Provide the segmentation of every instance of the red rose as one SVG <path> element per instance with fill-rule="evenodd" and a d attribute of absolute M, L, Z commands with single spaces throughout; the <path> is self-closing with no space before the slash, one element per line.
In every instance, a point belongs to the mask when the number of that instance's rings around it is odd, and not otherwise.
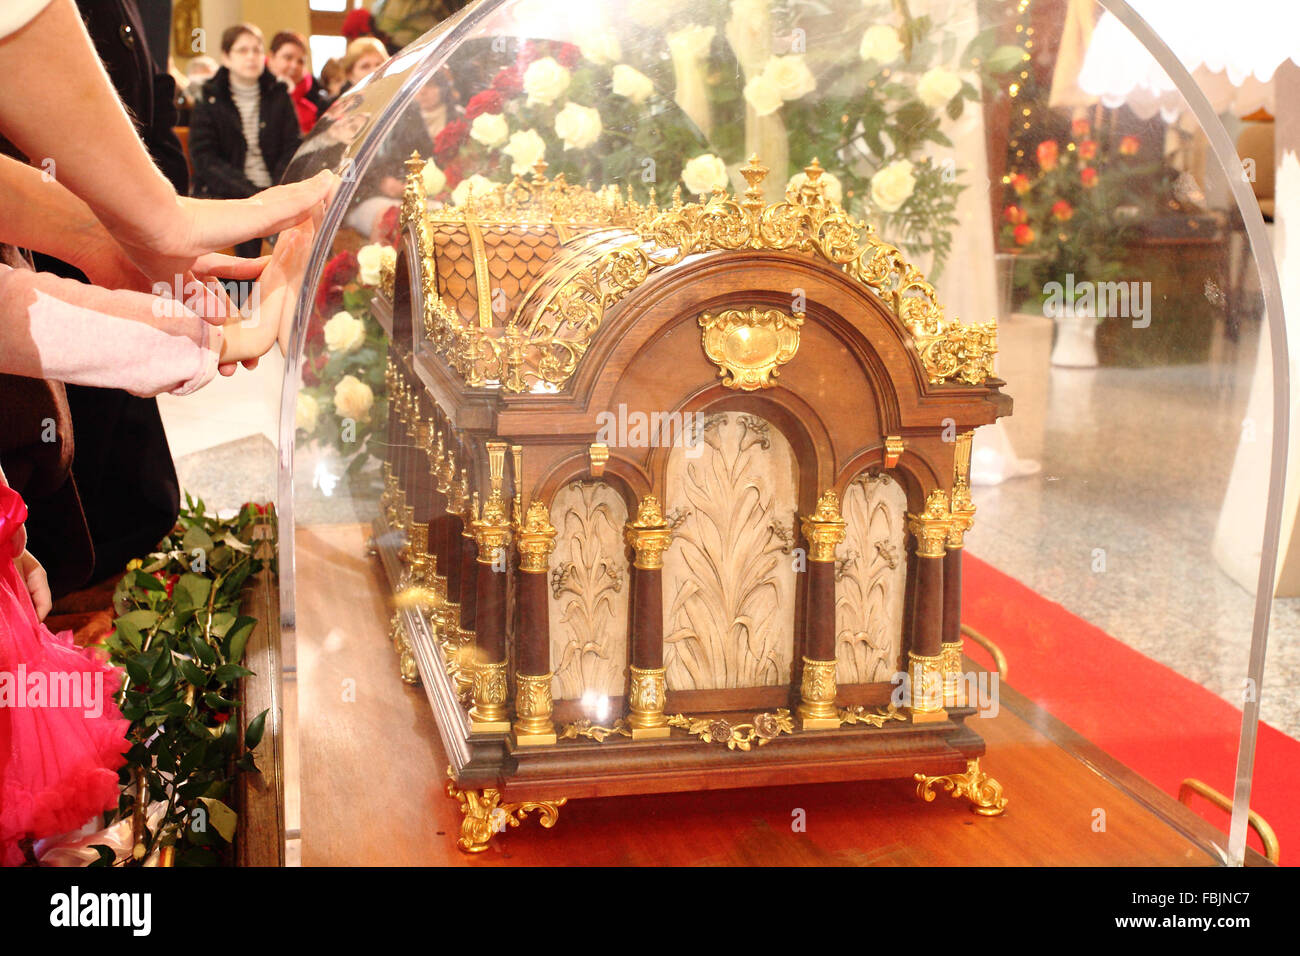
<path fill-rule="evenodd" d="M 1087 119 L 1083 118 L 1073 119 L 1071 126 L 1071 135 L 1076 139 L 1088 136 L 1090 132 L 1090 125 Z"/>
<path fill-rule="evenodd" d="M 458 119 L 444 126 L 434 138 L 434 149 L 435 157 L 440 167 L 457 153 L 468 137 L 469 133 L 469 125 L 463 120 Z"/>
<path fill-rule="evenodd" d="M 219 724 L 223 724 L 228 721 L 230 716 L 229 713 L 219 712 L 214 715 L 215 722 Z"/>
<path fill-rule="evenodd" d="M 166 596 L 170 599 L 172 596 L 175 584 L 179 576 L 175 574 L 164 576 L 161 571 L 153 573 L 153 577 L 164 584 Z"/>
<path fill-rule="evenodd" d="M 396 247 L 398 240 L 400 207 L 392 206 L 380 218 L 378 225 L 380 237 L 378 241 L 386 245 Z"/>
<path fill-rule="evenodd" d="M 1096 186 L 1098 179 L 1098 174 L 1096 169 L 1091 167 L 1085 167 L 1080 172 L 1080 177 L 1082 184 L 1085 188 L 1092 188 Z"/>
<path fill-rule="evenodd" d="M 1023 196 L 1031 189 L 1032 185 L 1028 177 L 1022 174 L 1017 174 L 1011 177 L 1011 184 L 1017 195 Z"/>
<path fill-rule="evenodd" d="M 442 171 L 446 179 L 445 191 L 453 190 L 461 181 L 464 177 L 462 168 L 459 160 L 454 160 L 442 167 Z"/>
<path fill-rule="evenodd" d="M 496 114 L 502 111 L 504 99 L 503 94 L 495 89 L 488 89 L 474 95 L 468 102 L 465 112 L 466 119 L 472 119 L 484 113 Z"/>
<path fill-rule="evenodd" d="M 516 66 L 502 68 L 494 78 L 491 85 L 492 89 L 496 90 L 504 97 L 513 97 L 523 92 L 523 83 L 521 70 Z"/>
<path fill-rule="evenodd" d="M 558 63 L 565 68 L 572 69 L 576 64 L 579 58 L 579 50 L 575 45 L 568 43 L 561 43 L 555 54 L 555 58 Z"/>
<path fill-rule="evenodd" d="M 1051 208 L 1052 215 L 1059 221 L 1068 221 L 1072 216 L 1074 211 L 1070 203 L 1065 200 L 1058 200 Z"/>
<path fill-rule="evenodd" d="M 334 285 L 344 285 L 356 279 L 359 272 L 359 267 L 355 253 L 350 251 L 344 251 L 333 257 L 324 267 L 321 280 L 323 284 Z"/>
<path fill-rule="evenodd" d="M 1004 208 L 1004 219 L 1010 224 L 1015 225 L 1026 222 L 1027 218 L 1026 214 L 1023 209 L 1016 205 L 1010 204 Z"/>
<path fill-rule="evenodd" d="M 1077 145 L 1078 153 L 1081 158 L 1085 160 L 1092 160 L 1096 156 L 1098 149 L 1098 145 L 1096 141 L 1092 140 L 1084 140 Z"/>
<path fill-rule="evenodd" d="M 1130 135 L 1126 135 L 1120 139 L 1119 151 L 1122 155 L 1129 156 L 1136 155 L 1140 147 L 1140 141 L 1136 136 Z"/>
<path fill-rule="evenodd" d="M 1026 224 L 1021 224 L 1016 226 L 1013 235 L 1015 243 L 1022 246 L 1027 245 L 1033 242 L 1035 238 L 1035 234 L 1032 228 Z"/>
<path fill-rule="evenodd" d="M 1040 167 L 1046 172 L 1053 170 L 1057 165 L 1059 154 L 1059 147 L 1055 140 L 1045 140 L 1040 143 L 1037 148 L 1037 157 Z"/>

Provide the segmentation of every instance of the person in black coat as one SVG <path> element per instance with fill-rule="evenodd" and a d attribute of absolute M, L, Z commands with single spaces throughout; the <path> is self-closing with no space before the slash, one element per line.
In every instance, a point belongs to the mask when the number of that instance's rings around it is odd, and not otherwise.
<path fill-rule="evenodd" d="M 283 86 L 266 67 L 261 32 L 251 24 L 240 24 L 226 30 L 222 37 L 223 67 L 205 84 L 192 112 L 189 145 L 194 171 L 194 196 L 206 198 L 246 198 L 279 182 L 300 141 L 299 124 L 291 98 Z M 237 255 L 256 256 L 260 250 L 260 239 L 236 247 Z"/>
<path fill-rule="evenodd" d="M 70 385 L 63 385 L 6 377 L 0 388 L 0 462 L 28 502 L 29 550 L 41 556 L 56 597 L 121 572 L 128 560 L 148 554 L 173 527 L 179 514 L 180 489 L 156 400 L 137 397 L 121 390 Z M 77 7 L 106 70 L 152 159 L 180 195 L 188 192 L 189 178 L 184 152 L 175 132 L 174 81 L 152 56 L 148 25 L 136 0 L 77 0 Z M 81 271 L 50 256 L 34 255 L 38 270 L 87 282 Z M 58 444 L 49 446 L 40 426 L 45 421 L 58 421 Z M 38 397 L 30 402 L 19 397 L 36 392 Z M 56 449 L 72 460 L 60 462 Z M 166 49 L 167 28 L 161 42 Z"/>

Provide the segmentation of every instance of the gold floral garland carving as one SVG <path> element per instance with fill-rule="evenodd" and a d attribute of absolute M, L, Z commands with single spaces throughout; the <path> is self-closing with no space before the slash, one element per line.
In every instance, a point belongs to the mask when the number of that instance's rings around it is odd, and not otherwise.
<path fill-rule="evenodd" d="M 682 203 L 679 189 L 670 208 L 660 211 L 654 203 L 641 204 L 611 187 L 595 192 L 565 183 L 562 176 L 548 181 L 540 164 L 529 183 L 519 176 L 482 197 L 470 196 L 463 208 L 427 213 L 420 158 L 410 159 L 401 217 L 403 226 L 412 226 L 422 265 L 425 328 L 428 339 L 471 386 L 499 385 L 509 391 L 555 391 L 567 384 L 603 320 L 605 312 L 657 271 L 698 253 L 717 250 L 790 251 L 821 258 L 875 291 L 909 332 L 931 384 L 957 381 L 976 386 L 993 377 L 993 358 L 997 350 L 996 322 L 964 325 L 946 318 L 933 287 L 899 250 L 825 196 L 821 167 L 814 159 L 802 185 L 788 187 L 784 200 L 769 205 L 764 202 L 762 184 L 769 170 L 754 157 L 740 169 L 748 187 L 739 201 L 720 189 L 703 202 Z M 437 294 L 433 241 L 428 225 L 431 218 L 460 221 L 553 222 L 635 230 L 637 236 L 575 272 L 548 296 L 526 329 L 515 315 L 501 336 L 463 321 Z"/>

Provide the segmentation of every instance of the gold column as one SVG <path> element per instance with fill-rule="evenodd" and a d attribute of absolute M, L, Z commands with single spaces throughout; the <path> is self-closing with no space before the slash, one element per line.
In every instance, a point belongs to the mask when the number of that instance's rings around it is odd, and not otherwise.
<path fill-rule="evenodd" d="M 497 562 L 503 560 L 510 537 L 510 523 L 502 493 L 502 487 L 506 446 L 505 442 L 488 442 L 491 491 L 481 516 L 473 524 L 477 547 L 477 625 L 475 662 L 473 672 L 473 705 L 470 711 L 471 733 L 503 733 L 509 731 L 506 637 L 506 572 L 496 570 Z"/>
<path fill-rule="evenodd" d="M 666 697 L 666 671 L 663 664 L 662 589 L 663 554 L 671 543 L 672 533 L 665 519 L 658 498 L 648 494 L 640 502 L 636 519 L 625 525 L 625 541 L 634 551 L 632 578 L 632 615 L 630 661 L 629 721 L 633 740 L 664 738 L 672 733 L 664 712 Z"/>
<path fill-rule="evenodd" d="M 550 652 L 547 583 L 549 561 L 557 531 L 550 523 L 548 509 L 541 500 L 531 502 L 516 535 L 519 558 L 520 633 L 517 637 L 516 658 L 515 738 L 518 745 L 554 745 L 557 739 L 552 719 L 552 673 L 549 668 Z"/>
<path fill-rule="evenodd" d="M 808 598 L 801 687 L 801 702 L 798 708 L 803 730 L 837 729 L 840 725 L 836 704 L 837 689 L 835 674 L 835 550 L 846 538 L 846 522 L 842 519 L 838 494 L 828 489 L 819 499 L 814 514 L 800 517 L 803 535 L 809 546 L 809 565 L 807 574 Z"/>
<path fill-rule="evenodd" d="M 969 481 L 971 451 L 974 432 L 970 431 L 958 436 L 955 452 L 954 483 L 950 508 L 951 519 L 946 540 L 945 589 L 945 624 L 942 651 L 944 683 L 944 700 L 946 706 L 964 706 L 966 702 L 962 678 L 962 659 L 963 655 L 960 625 L 961 579 L 960 575 L 965 533 L 972 528 L 976 509 L 972 499 Z"/>
<path fill-rule="evenodd" d="M 935 490 L 928 496 L 925 509 L 919 514 L 908 514 L 908 531 L 914 536 L 916 545 L 916 602 L 913 620 L 912 646 L 909 651 L 909 678 L 912 722 L 916 723 L 944 721 L 948 717 L 943 705 L 944 678 L 942 640 L 943 610 L 943 563 L 946 552 L 946 542 L 951 519 L 948 496 L 941 490 Z"/>

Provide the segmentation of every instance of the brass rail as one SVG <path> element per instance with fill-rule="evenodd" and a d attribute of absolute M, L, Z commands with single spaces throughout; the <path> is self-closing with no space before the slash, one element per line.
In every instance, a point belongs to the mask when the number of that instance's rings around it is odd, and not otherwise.
<path fill-rule="evenodd" d="M 1232 807 L 1231 799 L 1197 778 L 1186 778 L 1181 783 L 1178 794 L 1179 801 L 1190 806 L 1189 799 L 1192 795 L 1199 795 L 1220 809 L 1231 813 Z M 1259 836 L 1264 848 L 1264 855 L 1271 863 L 1278 864 L 1280 857 L 1280 845 L 1274 830 L 1255 810 L 1248 810 L 1248 824 Z"/>

